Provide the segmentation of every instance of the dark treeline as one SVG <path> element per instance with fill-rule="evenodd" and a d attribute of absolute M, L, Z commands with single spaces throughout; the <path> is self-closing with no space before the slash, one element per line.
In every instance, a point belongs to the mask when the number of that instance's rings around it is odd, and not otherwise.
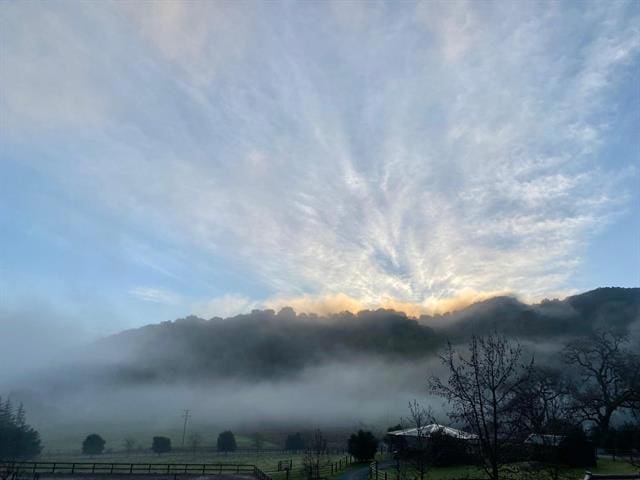
<path fill-rule="evenodd" d="M 111 380 L 138 384 L 147 382 L 224 377 L 233 378 L 277 379 L 297 374 L 306 367 L 320 364 L 328 359 L 337 360 L 370 355 L 404 359 L 430 356 L 448 341 L 464 342 L 471 334 L 495 329 L 521 339 L 561 341 L 565 338 L 592 332 L 603 326 L 625 330 L 640 317 L 640 289 L 603 288 L 561 300 L 549 300 L 533 305 L 524 304 L 512 297 L 497 297 L 450 314 L 435 317 L 423 316 L 418 319 L 409 318 L 403 313 L 390 310 L 364 311 L 354 314 L 347 312 L 326 316 L 299 314 L 287 307 L 277 313 L 272 310 L 259 310 L 227 319 L 215 318 L 208 320 L 192 317 L 127 331 L 102 340 L 99 345 L 104 352 L 127 352 L 118 360 L 117 368 L 110 364 L 103 373 Z"/>

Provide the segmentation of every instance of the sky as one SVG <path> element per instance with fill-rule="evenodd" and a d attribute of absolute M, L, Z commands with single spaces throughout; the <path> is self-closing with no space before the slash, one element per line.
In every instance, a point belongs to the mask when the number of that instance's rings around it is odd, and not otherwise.
<path fill-rule="evenodd" d="M 0 13 L 0 325 L 6 339 L 73 331 L 73 337 L 98 335 L 193 314 L 207 318 L 290 304 L 297 310 L 331 311 L 388 305 L 414 313 L 443 311 L 497 294 L 510 293 L 530 302 L 605 286 L 640 286 L 639 90 L 640 2 L 366 2 L 342 0 L 315 2 L 1 2 Z"/>

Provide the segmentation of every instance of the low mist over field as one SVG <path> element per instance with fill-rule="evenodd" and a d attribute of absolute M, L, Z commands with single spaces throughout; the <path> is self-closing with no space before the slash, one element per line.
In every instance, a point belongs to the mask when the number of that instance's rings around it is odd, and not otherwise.
<path fill-rule="evenodd" d="M 95 425 L 107 431 L 120 429 L 174 429 L 179 423 L 180 408 L 191 408 L 199 424 L 217 428 L 286 428 L 324 426 L 332 429 L 366 424 L 379 429 L 398 422 L 407 412 L 408 401 L 417 397 L 431 405 L 443 421 L 447 420 L 442 401 L 427 394 L 427 378 L 445 373 L 437 356 L 447 341 L 462 345 L 472 333 L 500 330 L 522 343 L 541 365 L 557 363 L 556 351 L 568 340 L 607 327 L 630 333 L 636 343 L 640 337 L 640 289 L 609 289 L 601 289 L 569 298 L 528 305 L 510 297 L 497 297 L 444 316 L 411 318 L 400 312 L 381 310 L 323 316 L 294 313 L 293 309 L 263 310 L 224 319 L 217 317 L 208 320 L 191 317 L 129 330 L 69 351 L 69 356 L 59 358 L 57 366 L 42 365 L 28 375 L 15 377 L 2 388 L 27 404 L 35 422 L 45 434 L 56 435 L 58 431 Z"/>

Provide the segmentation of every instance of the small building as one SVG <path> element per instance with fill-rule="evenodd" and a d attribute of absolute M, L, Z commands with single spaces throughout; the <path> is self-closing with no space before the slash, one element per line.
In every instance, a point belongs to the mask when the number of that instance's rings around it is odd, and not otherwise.
<path fill-rule="evenodd" d="M 574 467 L 591 467 L 596 465 L 597 458 L 594 446 L 583 433 L 563 435 L 556 435 L 532 433 L 523 442 L 526 447 L 527 457 L 531 460 L 539 462 L 563 465 Z"/>
<path fill-rule="evenodd" d="M 421 442 L 428 442 L 429 438 L 435 435 L 443 435 L 457 440 L 461 440 L 467 442 L 474 442 L 478 439 L 477 435 L 450 427 L 438 424 L 431 424 L 418 428 L 412 428 L 388 432 L 383 441 L 399 450 L 405 448 L 415 448 Z"/>
<path fill-rule="evenodd" d="M 412 428 L 388 432 L 384 438 L 384 442 L 388 445 L 390 450 L 399 458 L 406 458 L 426 456 L 433 466 L 447 466 L 471 464 L 476 462 L 478 451 L 478 436 L 458 429 L 438 424 L 431 424 L 420 428 Z"/>

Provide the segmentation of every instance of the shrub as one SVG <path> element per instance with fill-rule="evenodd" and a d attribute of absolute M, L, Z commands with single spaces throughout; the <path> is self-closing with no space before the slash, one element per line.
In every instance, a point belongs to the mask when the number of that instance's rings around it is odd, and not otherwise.
<path fill-rule="evenodd" d="M 580 428 L 576 428 L 567 434 L 565 438 L 561 443 L 559 447 L 559 455 L 562 463 L 572 467 L 596 467 L 596 455 L 594 445 L 588 439 L 584 431 Z"/>
<path fill-rule="evenodd" d="M 236 442 L 234 434 L 230 431 L 225 431 L 220 433 L 217 440 L 217 450 L 224 452 L 234 452 L 237 448 Z"/>
<path fill-rule="evenodd" d="M 162 436 L 154 436 L 153 439 L 151 448 L 153 452 L 160 454 L 170 452 L 171 450 L 171 442 L 170 438 Z"/>

